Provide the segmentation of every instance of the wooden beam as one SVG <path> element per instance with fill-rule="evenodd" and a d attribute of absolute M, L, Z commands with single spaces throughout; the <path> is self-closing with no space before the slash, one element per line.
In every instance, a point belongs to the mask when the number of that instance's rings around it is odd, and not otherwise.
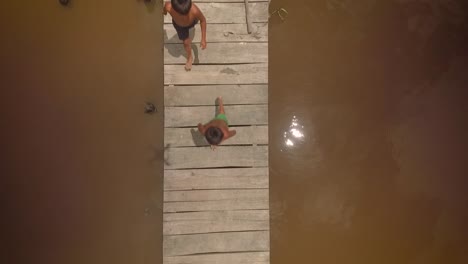
<path fill-rule="evenodd" d="M 165 151 L 165 169 L 184 169 L 207 168 L 236 167 L 268 167 L 268 146 L 262 146 L 255 147 L 251 146 L 220 146 L 214 151 L 209 148 L 211 147 L 204 147 L 174 148 L 170 148 Z"/>
<path fill-rule="evenodd" d="M 203 85 L 201 86 L 164 86 L 165 99 L 164 102 L 165 106 L 207 106 L 212 105 L 216 102 L 214 98 L 206 95 L 211 95 L 222 96 L 223 98 L 224 105 L 239 104 L 268 104 L 268 85 Z"/>
<path fill-rule="evenodd" d="M 167 236 L 164 237 L 163 250 L 163 256 L 176 256 L 196 254 L 209 253 L 237 252 L 268 251 L 269 249 L 269 231 L 253 231 L 251 232 L 216 233 L 206 234 L 183 235 Z"/>
<path fill-rule="evenodd" d="M 261 63 L 257 64 L 224 65 L 194 65 L 191 71 L 187 72 L 182 65 L 164 65 L 164 83 L 167 85 L 173 84 L 174 85 L 199 85 L 222 84 L 264 84 L 268 83 L 268 63 Z"/>
<path fill-rule="evenodd" d="M 200 189 L 204 190 L 215 189 L 238 189 L 261 188 L 269 188 L 269 183 L 268 168 L 233 168 L 229 169 L 207 169 L 185 170 L 166 170 L 164 173 L 164 191 L 179 190 L 195 190 Z"/>
<path fill-rule="evenodd" d="M 225 64 L 248 63 L 259 63 L 268 62 L 268 43 L 209 43 L 209 50 L 201 50 L 198 45 L 194 44 L 192 46 L 192 52 L 194 56 L 194 66 L 200 63 L 205 64 Z M 164 64 L 186 64 L 186 52 L 183 45 L 177 44 L 164 44 Z"/>
<path fill-rule="evenodd" d="M 163 257 L 164 264 L 188 264 L 186 263 L 195 264 L 242 264 L 246 263 L 253 264 L 268 264 L 270 260 L 269 252 L 244 252 L 240 253 L 223 253 L 209 254 L 205 254 L 186 256 Z"/>
<path fill-rule="evenodd" d="M 165 128 L 164 139 L 164 144 L 173 147 L 186 147 L 205 146 L 209 146 L 208 142 L 207 142 L 202 134 L 200 134 L 196 128 Z M 257 126 L 253 127 L 232 127 L 237 131 L 236 135 L 223 143 L 224 146 L 231 145 L 239 145 L 268 144 L 268 126 Z"/>
<path fill-rule="evenodd" d="M 239 3 L 196 3 L 207 19 L 207 23 L 211 24 L 215 23 L 219 24 L 234 23 L 246 24 L 245 15 L 245 4 L 242 2 Z M 251 10 L 252 22 L 268 22 L 268 2 L 259 2 L 255 3 L 250 3 L 249 6 L 250 10 Z M 169 14 L 164 17 L 164 23 L 171 24 L 173 20 Z"/>
<path fill-rule="evenodd" d="M 239 200 L 243 199 L 247 200 L 254 199 L 263 199 L 268 200 L 268 189 L 242 189 L 238 190 L 237 189 L 233 190 L 194 190 L 172 191 L 164 191 L 164 202 L 182 202 L 205 201 L 214 201 L 235 200 Z"/>
<path fill-rule="evenodd" d="M 168 213 L 164 214 L 163 233 L 165 235 L 198 234 L 199 233 L 227 232 L 240 231 L 250 231 L 269 230 L 269 215 L 268 210 L 243 210 L 238 211 L 218 211 L 200 212 L 178 213 Z"/>
<path fill-rule="evenodd" d="M 206 201 L 184 202 L 164 202 L 163 207 L 163 212 L 166 213 L 192 212 L 207 211 L 234 210 L 264 210 L 269 209 L 269 203 L 268 199 L 257 198 L 253 199 L 228 200 L 212 201 Z"/>
<path fill-rule="evenodd" d="M 251 221 L 242 219 L 240 220 L 196 220 L 184 221 L 170 222 L 164 223 L 163 231 L 163 235 L 178 235 L 191 234 L 204 233 L 227 232 L 252 231 L 269 230 L 268 224 L 269 220 L 255 221 Z"/>
<path fill-rule="evenodd" d="M 164 212 L 183 212 L 223 210 L 238 210 L 267 209 L 269 208 L 269 194 L 268 189 L 250 189 L 246 190 L 200 190 L 178 191 L 164 191 Z"/>
<path fill-rule="evenodd" d="M 253 30 L 252 34 L 247 34 L 247 26 L 244 22 L 243 24 L 209 24 L 207 27 L 207 38 L 208 46 L 207 51 L 211 51 L 211 43 L 226 42 L 268 42 L 268 23 L 252 23 Z M 172 24 L 164 24 L 164 43 L 175 43 L 182 44 L 182 41 L 178 37 L 175 29 Z M 201 41 L 201 32 L 199 27 L 190 30 L 190 36 L 193 42 L 197 44 Z"/>
<path fill-rule="evenodd" d="M 260 221 L 264 221 L 269 220 L 269 210 L 241 210 L 237 211 L 218 211 L 198 212 L 176 213 L 167 213 L 163 214 L 163 223 L 181 221 L 204 220 L 217 220 L 221 221 L 228 220 L 239 220 Z"/>
<path fill-rule="evenodd" d="M 197 106 L 193 107 L 165 107 L 165 127 L 197 127 L 198 123 L 207 123 L 215 117 L 215 106 Z M 268 105 L 234 105 L 232 106 L 225 106 L 226 115 L 230 126 L 251 125 L 268 125 Z"/>

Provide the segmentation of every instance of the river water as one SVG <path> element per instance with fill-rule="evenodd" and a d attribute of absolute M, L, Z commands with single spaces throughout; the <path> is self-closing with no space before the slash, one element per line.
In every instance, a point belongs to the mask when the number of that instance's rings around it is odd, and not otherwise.
<path fill-rule="evenodd" d="M 468 63 L 466 50 L 467 30 L 466 17 L 467 5 L 462 1 L 277 1 L 271 3 L 271 10 L 284 7 L 290 15 L 282 24 L 278 17 L 271 17 L 269 39 L 269 93 L 271 238 L 271 263 L 468 263 L 468 250 L 467 154 L 466 149 Z"/>

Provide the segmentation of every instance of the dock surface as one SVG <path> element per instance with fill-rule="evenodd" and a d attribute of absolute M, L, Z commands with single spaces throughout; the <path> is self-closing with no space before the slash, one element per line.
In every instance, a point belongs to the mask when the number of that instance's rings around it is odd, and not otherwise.
<path fill-rule="evenodd" d="M 184 66 L 186 59 L 185 52 L 168 15 L 164 17 L 165 134 L 165 148 L 163 239 L 164 264 L 245 264 L 249 263 L 264 264 L 270 263 L 268 145 L 268 0 L 250 1 L 249 8 L 253 29 L 251 34 L 247 34 L 246 14 L 244 0 L 201 0 L 195 1 L 207 19 L 207 50 L 200 50 L 201 29 L 198 23 L 192 31 L 194 62 L 191 72 L 185 72 Z M 230 128 L 236 130 L 237 134 L 212 151 L 205 139 L 197 130 L 197 123 L 206 123 L 214 118 L 216 109 L 215 99 L 222 95 Z"/>

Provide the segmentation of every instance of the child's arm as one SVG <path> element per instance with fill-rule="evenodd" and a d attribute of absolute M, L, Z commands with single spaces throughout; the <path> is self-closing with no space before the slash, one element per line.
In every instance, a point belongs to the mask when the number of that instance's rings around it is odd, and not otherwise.
<path fill-rule="evenodd" d="M 198 129 L 201 134 L 204 135 L 205 134 L 205 130 L 203 125 L 200 123 L 198 125 Z"/>
<path fill-rule="evenodd" d="M 163 15 L 166 15 L 169 10 L 169 6 L 171 4 L 169 2 L 165 2 L 163 8 Z"/>
<path fill-rule="evenodd" d="M 231 130 L 230 132 L 229 130 L 228 137 L 225 139 L 229 138 L 234 137 L 232 136 L 236 135 L 236 130 Z"/>
<path fill-rule="evenodd" d="M 202 49 L 205 49 L 207 45 L 206 40 L 206 29 L 207 25 L 205 16 L 203 14 L 199 8 L 197 6 L 196 13 L 196 17 L 199 19 L 201 27 L 202 35 L 201 39 L 201 43 L 200 45 Z"/>
<path fill-rule="evenodd" d="M 234 136 L 235 134 L 236 136 L 236 130 L 232 130 L 227 132 L 229 133 L 226 135 L 225 136 L 222 141 L 224 142 L 226 140 Z"/>

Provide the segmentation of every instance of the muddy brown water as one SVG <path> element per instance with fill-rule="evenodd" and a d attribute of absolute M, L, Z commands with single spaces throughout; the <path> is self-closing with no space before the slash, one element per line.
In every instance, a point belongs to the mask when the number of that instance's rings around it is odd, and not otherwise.
<path fill-rule="evenodd" d="M 324 1 L 272 1 L 272 8 L 283 7 L 289 11 L 290 17 L 282 24 L 276 19 L 270 22 L 270 81 L 269 85 L 270 149 L 271 263 L 468 263 L 467 154 L 466 150 L 468 61 L 466 56 L 467 24 L 459 21 L 466 19 L 466 4 L 458 9 L 450 5 L 461 1 L 439 1 L 439 6 L 431 6 L 432 1 L 328 1 L 329 5 Z"/>
<path fill-rule="evenodd" d="M 467 103 L 468 63 L 466 50 L 467 6 L 463 1 L 337 1 L 273 0 L 271 10 L 283 7 L 290 13 L 284 24 L 276 16 L 270 20 L 269 57 L 271 263 L 468 263 L 467 138 Z M 161 263 L 163 115 L 143 115 L 144 101 L 163 105 L 162 21 L 159 6 L 141 1 L 76 1 L 65 9 L 55 1 L 3 1 L 0 10 L 2 77 L 2 174 L 1 197 L 4 241 L 1 263 Z"/>

